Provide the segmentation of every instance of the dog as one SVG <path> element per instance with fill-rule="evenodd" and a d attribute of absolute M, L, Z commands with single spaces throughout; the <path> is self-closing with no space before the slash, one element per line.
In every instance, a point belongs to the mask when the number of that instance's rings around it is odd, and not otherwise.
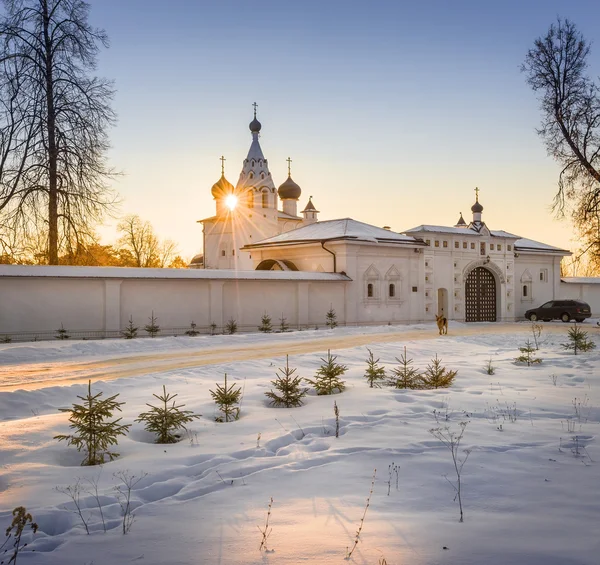
<path fill-rule="evenodd" d="M 439 332 L 439 335 L 447 334 L 448 328 L 448 321 L 446 317 L 442 316 L 437 316 L 436 314 L 436 321 Z"/>

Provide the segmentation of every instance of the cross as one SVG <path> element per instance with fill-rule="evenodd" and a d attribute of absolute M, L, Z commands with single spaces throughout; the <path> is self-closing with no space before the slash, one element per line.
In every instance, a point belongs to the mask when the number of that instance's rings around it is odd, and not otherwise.
<path fill-rule="evenodd" d="M 220 157 L 220 158 L 222 165 L 222 174 L 224 177 L 224 165 L 226 158 L 223 156 Z"/>
<path fill-rule="evenodd" d="M 291 177 L 291 163 L 292 161 L 290 157 L 288 157 L 286 161 L 287 161 L 288 165 L 288 177 Z"/>
<path fill-rule="evenodd" d="M 258 104 L 255 102 L 251 105 L 253 105 L 254 111 L 254 117 L 256 120 L 256 116 L 257 108 Z"/>
<path fill-rule="evenodd" d="M 476 200 L 478 203 L 478 194 L 480 189 L 477 187 L 475 188 L 476 196 Z"/>

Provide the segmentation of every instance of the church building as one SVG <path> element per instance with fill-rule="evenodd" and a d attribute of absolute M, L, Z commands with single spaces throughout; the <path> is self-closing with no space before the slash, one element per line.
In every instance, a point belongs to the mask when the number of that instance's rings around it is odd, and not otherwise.
<path fill-rule="evenodd" d="M 461 216 L 452 226 L 420 225 L 399 233 L 348 218 L 320 221 L 311 196 L 299 216 L 298 207 L 303 191 L 292 179 L 289 158 L 287 178 L 277 189 L 259 142 L 261 123 L 256 119 L 256 106 L 250 127 L 252 141 L 235 188 L 226 178 L 223 164 L 221 178 L 211 187 L 217 214 L 203 220 L 203 263 L 190 266 L 208 269 L 263 270 L 339 273 L 348 278 L 343 296 L 345 320 L 360 323 L 403 322 L 433 320 L 436 314 L 459 321 L 511 321 L 522 318 L 526 310 L 560 295 L 560 261 L 571 252 L 500 230 L 490 229 L 483 220 L 483 209 L 477 189 L 469 223 Z"/>

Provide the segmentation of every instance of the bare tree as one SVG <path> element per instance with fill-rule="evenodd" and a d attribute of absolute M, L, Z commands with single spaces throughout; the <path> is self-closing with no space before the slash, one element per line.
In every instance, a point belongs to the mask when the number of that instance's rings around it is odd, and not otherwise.
<path fill-rule="evenodd" d="M 164 268 L 174 259 L 177 253 L 177 245 L 171 240 L 160 241 L 149 222 L 142 220 L 138 215 L 130 215 L 123 218 L 118 224 L 117 229 L 122 235 L 117 242 L 121 249 L 129 252 L 133 258 L 134 266 L 139 267 L 155 267 Z"/>
<path fill-rule="evenodd" d="M 590 252 L 596 263 L 600 263 L 600 86 L 587 75 L 590 48 L 589 44 L 571 21 L 559 19 L 551 25 L 546 35 L 535 40 L 533 48 L 528 51 L 521 70 L 526 74 L 528 83 L 539 96 L 542 113 L 542 124 L 538 132 L 544 141 L 548 152 L 562 167 L 559 177 L 558 190 L 554 202 L 554 208 L 559 216 L 569 211 L 583 241 L 583 252 Z"/>
<path fill-rule="evenodd" d="M 107 128 L 114 123 L 115 116 L 110 106 L 114 92 L 111 82 L 93 76 L 99 47 L 108 45 L 106 32 L 91 27 L 88 22 L 89 5 L 82 0 L 4 0 L 6 16 L 0 23 L 0 213 L 4 232 L 20 232 L 25 239 L 38 231 L 47 233 L 47 262 L 58 265 L 60 251 L 79 244 L 114 203 L 114 197 L 107 183 L 113 174 L 106 161 L 108 145 Z"/>

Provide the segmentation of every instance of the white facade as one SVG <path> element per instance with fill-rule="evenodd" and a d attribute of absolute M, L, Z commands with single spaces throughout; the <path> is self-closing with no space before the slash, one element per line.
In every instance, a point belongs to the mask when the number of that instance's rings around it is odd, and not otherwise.
<path fill-rule="evenodd" d="M 217 215 L 203 220 L 204 269 L 129 269 L 121 268 L 0 266 L 0 336 L 49 337 L 62 325 L 73 333 L 93 337 L 116 336 L 126 327 L 130 317 L 142 329 L 153 310 L 162 328 L 181 334 L 193 322 L 204 332 L 214 323 L 220 332 L 229 319 L 234 319 L 241 330 L 256 330 L 264 313 L 270 314 L 275 326 L 282 315 L 291 327 L 307 328 L 324 325 L 326 312 L 333 307 L 341 324 L 411 323 L 434 320 L 436 314 L 458 321 L 512 321 L 522 319 L 526 310 L 556 298 L 579 298 L 589 302 L 595 315 L 600 314 L 600 288 L 599 279 L 560 279 L 560 260 L 570 252 L 512 234 L 487 228 L 477 194 L 469 225 L 461 218 L 455 226 L 422 225 L 400 233 L 350 219 L 319 221 L 311 198 L 299 217 L 296 210 L 302 189 L 289 177 L 276 189 L 258 139 L 261 126 L 256 117 L 250 125 L 252 143 L 235 188 L 226 180 L 223 167 L 221 178 L 212 188 Z M 228 206 L 231 197 L 237 198 L 237 206 Z"/>
<path fill-rule="evenodd" d="M 228 269 L 251 270 L 253 266 L 251 255 L 239 252 L 243 246 L 316 221 L 316 211 L 310 200 L 301 217 L 297 215 L 298 201 L 301 195 L 301 188 L 293 182 L 289 169 L 288 179 L 276 190 L 265 156 L 259 142 L 259 134 L 262 127 L 255 114 L 250 126 L 252 142 L 237 183 L 235 187 L 226 180 L 223 167 L 221 179 L 212 187 L 212 194 L 215 201 L 216 215 L 199 221 L 203 226 L 203 268 L 208 269 Z M 282 210 L 278 208 L 281 199 Z"/>

